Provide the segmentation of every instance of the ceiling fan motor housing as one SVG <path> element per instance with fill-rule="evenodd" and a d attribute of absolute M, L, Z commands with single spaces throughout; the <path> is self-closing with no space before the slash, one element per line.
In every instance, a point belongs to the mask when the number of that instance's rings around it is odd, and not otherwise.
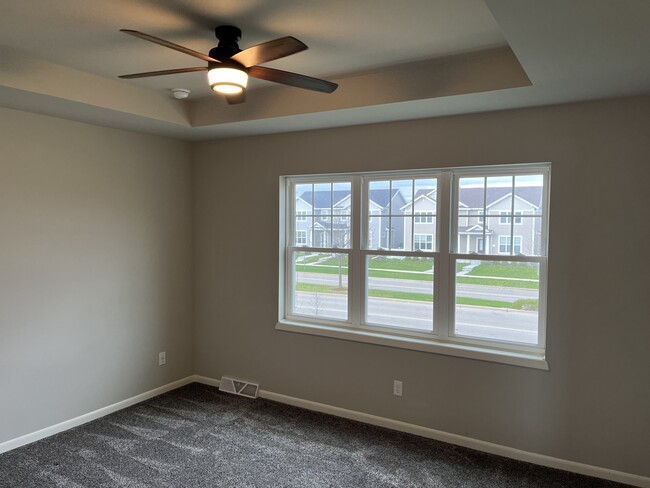
<path fill-rule="evenodd" d="M 226 61 L 233 56 L 241 51 L 238 44 L 242 34 L 240 29 L 234 26 L 228 25 L 217 26 L 215 30 L 215 35 L 219 41 L 218 46 L 210 50 L 209 56 L 220 61 Z"/>

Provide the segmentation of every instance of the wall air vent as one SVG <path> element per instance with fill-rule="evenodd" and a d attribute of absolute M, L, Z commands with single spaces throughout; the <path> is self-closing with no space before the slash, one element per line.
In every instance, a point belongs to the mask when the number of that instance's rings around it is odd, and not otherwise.
<path fill-rule="evenodd" d="M 257 384 L 241 380 L 231 378 L 223 376 L 220 381 L 219 391 L 220 391 L 234 394 L 250 398 L 257 398 L 258 396 L 259 385 Z"/>

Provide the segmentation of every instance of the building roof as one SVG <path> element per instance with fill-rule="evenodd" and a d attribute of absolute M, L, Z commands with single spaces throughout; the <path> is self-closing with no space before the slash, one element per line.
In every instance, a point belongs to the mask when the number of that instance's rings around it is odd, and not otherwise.
<path fill-rule="evenodd" d="M 336 206 L 338 202 L 344 199 L 350 195 L 350 191 L 346 190 L 332 191 L 330 196 L 330 191 L 314 191 L 314 208 L 319 209 L 330 208 L 330 205 Z M 374 189 L 370 191 L 370 200 L 383 208 L 387 207 L 390 201 L 399 191 L 399 189 L 392 189 L 392 192 L 388 189 Z M 298 196 L 309 204 L 311 204 L 312 198 L 312 191 L 307 191 Z M 334 201 L 330 204 L 330 198 Z"/>
<path fill-rule="evenodd" d="M 458 226 L 457 230 L 459 234 L 474 234 L 483 235 L 483 225 L 475 224 L 470 226 Z M 489 235 L 493 234 L 493 230 L 485 228 L 485 235 Z"/>
<path fill-rule="evenodd" d="M 346 190 L 336 190 L 332 192 L 328 191 L 318 191 L 314 192 L 314 208 L 318 209 L 329 208 L 333 205 L 335 205 L 346 197 L 350 195 L 350 191 Z M 312 191 L 307 191 L 298 196 L 309 204 L 312 204 Z"/>
<path fill-rule="evenodd" d="M 484 190 L 482 187 L 472 187 L 468 188 L 460 188 L 459 195 L 459 202 L 470 208 L 483 208 Z M 515 188 L 515 195 L 530 203 L 536 207 L 540 207 L 542 198 L 542 186 L 521 186 Z M 487 193 L 486 204 L 488 207 L 496 202 L 512 193 L 512 187 L 487 187 Z"/>
<path fill-rule="evenodd" d="M 459 197 L 459 203 L 469 208 L 483 208 L 484 191 L 483 187 L 470 187 L 468 188 L 460 188 Z M 540 207 L 542 202 L 542 186 L 520 186 L 515 188 L 515 195 L 521 198 L 536 207 Z M 372 189 L 370 193 L 370 200 L 382 208 L 386 208 L 393 197 L 399 193 L 400 189 Z M 488 207 L 512 193 L 512 187 L 488 187 L 486 201 Z M 330 208 L 330 191 L 315 191 L 314 196 L 315 201 L 314 209 Z M 332 191 L 333 206 L 339 202 L 349 196 L 350 191 Z M 427 189 L 420 189 L 415 192 L 415 199 L 425 196 L 435 200 L 435 190 Z M 311 204 L 312 191 L 302 193 L 299 197 Z M 410 206 L 408 202 L 403 208 Z"/>

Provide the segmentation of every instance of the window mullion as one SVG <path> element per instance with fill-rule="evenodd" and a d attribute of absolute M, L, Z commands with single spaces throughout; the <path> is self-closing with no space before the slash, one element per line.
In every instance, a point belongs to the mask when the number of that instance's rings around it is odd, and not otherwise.
<path fill-rule="evenodd" d="M 329 243 L 331 247 L 334 247 L 334 229 L 333 231 L 334 223 L 334 214 L 333 210 L 334 200 L 334 184 L 330 182 L 330 217 L 329 215 L 330 223 L 330 241 Z"/>
<path fill-rule="evenodd" d="M 438 242 L 440 255 L 436 263 L 434 259 L 434 310 L 435 330 L 441 338 L 449 337 L 452 317 L 450 304 L 453 297 L 450 252 L 451 240 L 453 236 L 452 226 L 455 221 L 451 218 L 452 205 L 450 205 L 452 193 L 450 188 L 453 181 L 452 174 L 443 172 L 438 179 L 437 210 L 437 232 L 439 236 Z"/>
<path fill-rule="evenodd" d="M 415 250 L 415 219 L 415 206 L 416 202 L 415 187 L 415 178 L 412 182 L 412 191 L 411 214 L 410 224 L 411 228 L 411 250 Z"/>
<path fill-rule="evenodd" d="M 482 233 L 483 237 L 483 254 L 489 254 L 488 249 L 486 246 L 486 228 L 490 221 L 487 217 L 488 212 L 487 211 L 487 178 L 484 178 L 483 181 L 483 225 Z M 469 235 L 467 238 L 469 239 Z"/>
<path fill-rule="evenodd" d="M 392 178 L 389 182 L 388 203 L 388 225 L 387 240 L 387 244 L 386 248 L 390 250 L 392 249 L 392 197 L 391 199 L 392 191 Z"/>
<path fill-rule="evenodd" d="M 311 203 L 310 201 L 311 209 L 311 222 L 309 232 L 310 238 L 309 243 L 311 247 L 316 247 L 316 244 L 314 240 L 315 232 L 314 233 L 315 227 L 315 222 L 316 218 L 315 213 L 315 185 L 311 183 Z"/>
<path fill-rule="evenodd" d="M 351 233 L 352 237 L 351 242 L 350 257 L 348 261 L 348 265 L 349 319 L 354 326 L 358 326 L 363 320 L 365 312 L 364 294 L 365 294 L 364 263 L 360 252 L 362 239 L 366 239 L 367 230 L 368 212 L 367 204 L 362 204 L 362 179 L 359 175 L 352 178 L 351 195 Z"/>
<path fill-rule="evenodd" d="M 514 219 L 515 197 L 515 176 L 512 176 L 512 182 L 511 205 L 510 228 L 511 241 L 510 252 L 511 255 L 515 255 L 514 251 L 515 247 L 514 228 Z"/>

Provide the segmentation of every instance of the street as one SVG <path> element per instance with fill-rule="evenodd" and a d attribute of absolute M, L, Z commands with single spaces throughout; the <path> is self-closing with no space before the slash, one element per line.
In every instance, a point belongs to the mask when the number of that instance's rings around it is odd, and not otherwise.
<path fill-rule="evenodd" d="M 539 294 L 538 290 L 534 289 L 497 287 L 481 285 L 458 284 L 456 293 L 458 297 L 479 298 L 488 300 L 511 301 L 522 299 L 537 299 Z M 432 294 L 432 282 L 404 279 L 382 278 L 370 277 L 369 282 L 369 289 L 422 293 Z M 299 272 L 296 280 L 301 283 L 308 283 L 337 286 L 340 278 L 335 274 L 330 274 Z M 342 276 L 343 286 L 347 286 L 347 276 Z"/>
<path fill-rule="evenodd" d="M 533 344 L 537 343 L 537 330 L 538 314 L 534 312 L 457 305 L 456 310 L 456 335 L 494 339 Z M 433 326 L 433 304 L 422 302 L 376 298 L 368 298 L 368 323 L 426 331 L 431 331 Z M 304 314 L 345 320 L 347 313 L 347 302 L 345 296 L 321 293 L 297 292 L 296 297 L 295 312 Z"/>

